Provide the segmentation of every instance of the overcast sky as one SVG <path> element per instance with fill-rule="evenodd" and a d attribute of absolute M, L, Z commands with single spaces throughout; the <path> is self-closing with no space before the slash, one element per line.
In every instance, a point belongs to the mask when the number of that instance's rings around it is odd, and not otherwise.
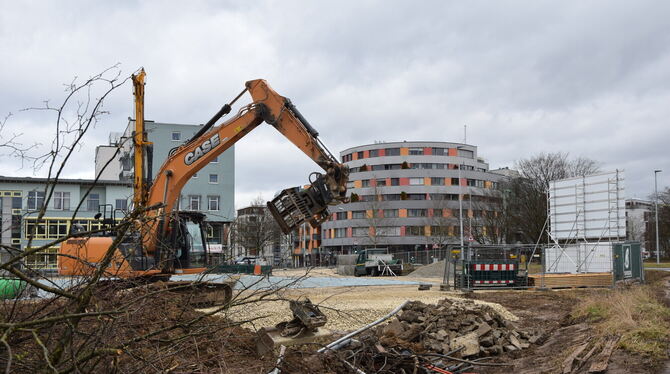
<path fill-rule="evenodd" d="M 291 98 L 333 152 L 376 141 L 428 140 L 461 142 L 467 123 L 467 142 L 476 146 L 492 168 L 514 165 L 514 161 L 543 152 L 566 152 L 600 161 L 603 169 L 626 169 L 627 197 L 647 197 L 653 190 L 653 169 L 663 169 L 658 188 L 670 185 L 668 146 L 670 133 L 670 1 L 495 1 L 329 1 L 209 2 L 205 1 L 21 2 L 0 0 L 0 114 L 12 113 L 1 136 L 5 138 L 16 132 L 24 143 L 49 143 L 54 131 L 54 117 L 42 112 L 18 112 L 22 108 L 63 101 L 65 84 L 75 77 L 87 78 L 118 62 L 124 76 L 143 66 L 147 70 L 146 118 L 162 122 L 202 124 L 242 89 L 245 81 L 264 77 L 278 93 Z M 303 184 L 316 166 L 268 125 L 260 127 L 236 145 L 236 207 L 241 207 L 260 194 L 267 200 L 280 189 Z M 86 137 L 66 176 L 92 179 L 94 146 L 106 143 L 109 131 L 122 131 L 133 111 L 130 83 L 111 94 L 104 109 L 110 112 Z M 5 155 L 0 160 L 0 175 L 33 175 L 32 169 Z"/>

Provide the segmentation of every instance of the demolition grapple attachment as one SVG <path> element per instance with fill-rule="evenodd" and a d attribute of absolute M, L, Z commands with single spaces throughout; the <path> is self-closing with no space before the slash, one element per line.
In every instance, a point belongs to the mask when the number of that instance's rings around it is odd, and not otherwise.
<path fill-rule="evenodd" d="M 323 175 L 315 173 L 317 175 L 315 180 L 306 188 L 295 187 L 283 190 L 271 201 L 267 203 L 268 208 L 280 227 L 283 233 L 287 234 L 304 222 L 308 222 L 311 226 L 316 227 L 321 223 L 328 219 L 329 213 L 327 207 L 334 199 L 333 194 L 328 187 Z"/>

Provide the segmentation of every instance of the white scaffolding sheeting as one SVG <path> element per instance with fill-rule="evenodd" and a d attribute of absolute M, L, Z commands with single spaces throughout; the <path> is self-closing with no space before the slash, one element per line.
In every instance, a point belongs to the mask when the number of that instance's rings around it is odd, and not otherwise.
<path fill-rule="evenodd" d="M 591 241 L 599 241 L 606 238 L 615 240 L 624 239 L 626 234 L 624 176 L 623 171 L 615 171 L 550 182 L 548 194 L 549 203 L 550 233 L 552 241 L 568 241 L 572 240 Z"/>

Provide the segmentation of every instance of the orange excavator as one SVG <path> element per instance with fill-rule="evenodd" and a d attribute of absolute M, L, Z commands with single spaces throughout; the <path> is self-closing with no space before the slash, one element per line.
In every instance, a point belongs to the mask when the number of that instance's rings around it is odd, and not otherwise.
<path fill-rule="evenodd" d="M 144 161 L 151 146 L 144 129 L 144 70 L 133 77 L 136 111 L 135 131 L 133 135 L 135 176 L 133 205 L 136 212 L 141 209 L 141 215 L 135 218 L 136 227 L 120 240 L 113 230 L 80 237 L 73 237 L 62 243 L 58 262 L 59 274 L 69 276 L 87 275 L 99 269 L 105 256 L 112 259 L 104 270 L 106 276 L 118 278 L 165 280 L 174 274 L 197 274 L 207 270 L 207 247 L 203 228 L 204 214 L 197 212 L 179 211 L 177 201 L 184 186 L 193 175 L 263 122 L 275 128 L 324 170 L 326 174 L 312 173 L 311 184 L 306 188 L 287 188 L 266 205 L 283 232 L 287 234 L 305 221 L 315 226 L 328 219 L 328 206 L 346 201 L 346 185 L 349 173 L 348 167 L 338 162 L 318 138 L 318 133 L 287 98 L 278 94 L 262 79 L 247 81 L 244 90 L 213 117 L 191 138 L 180 146 L 173 149 L 153 180 L 144 167 Z M 248 91 L 253 101 L 244 106 L 228 121 L 215 125 L 224 115 L 230 113 L 232 105 Z M 200 285 L 207 291 L 223 293 L 224 302 L 232 296 L 231 284 L 205 284 Z M 105 216 L 101 222 L 111 224 L 116 221 Z"/>

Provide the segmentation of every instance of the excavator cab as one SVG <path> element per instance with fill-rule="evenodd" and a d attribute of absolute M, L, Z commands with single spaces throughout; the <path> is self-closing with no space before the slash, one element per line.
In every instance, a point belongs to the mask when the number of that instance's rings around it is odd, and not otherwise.
<path fill-rule="evenodd" d="M 187 269 L 191 269 L 195 268 L 201 271 L 206 267 L 208 258 L 207 246 L 204 226 L 205 214 L 193 211 L 178 211 L 175 217 L 170 222 L 163 240 L 160 240 L 157 247 L 159 252 L 156 257 L 162 259 L 162 268 L 171 272 L 182 273 Z"/>

